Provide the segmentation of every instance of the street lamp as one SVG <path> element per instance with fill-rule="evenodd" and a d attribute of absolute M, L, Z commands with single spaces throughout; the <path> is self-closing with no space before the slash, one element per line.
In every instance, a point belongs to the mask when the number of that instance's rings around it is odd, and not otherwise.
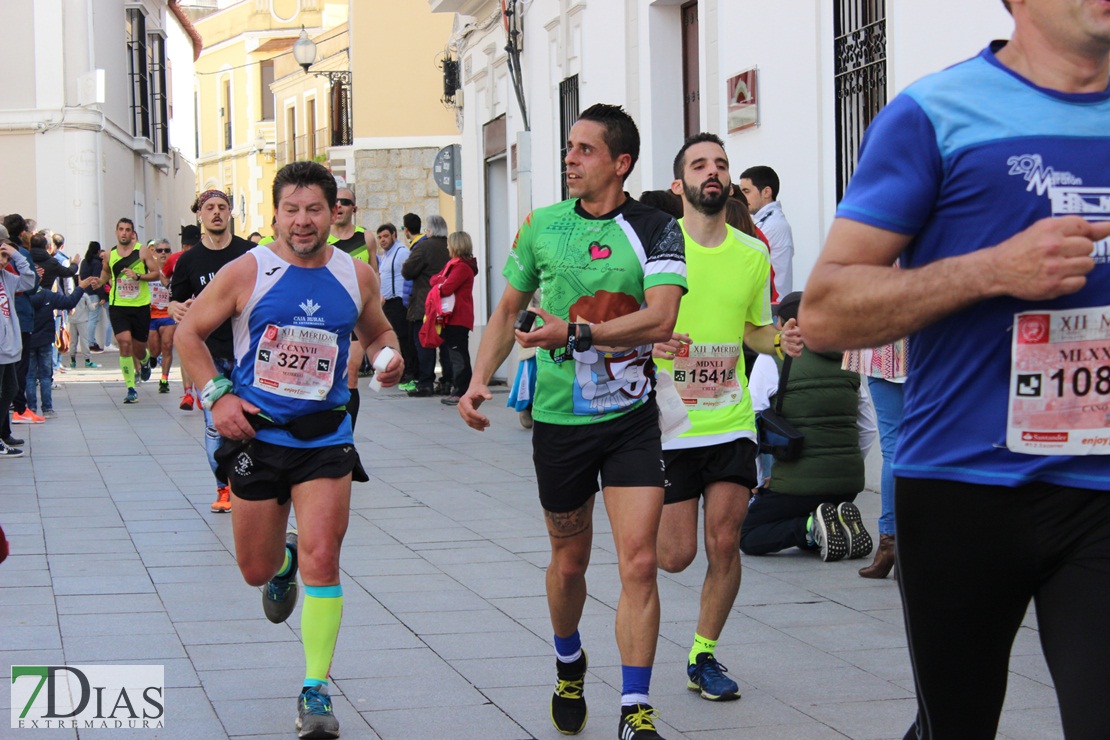
<path fill-rule="evenodd" d="M 317 47 L 308 35 L 303 25 L 300 34 L 293 46 L 292 52 L 296 61 L 307 74 L 310 67 L 316 61 Z"/>
<path fill-rule="evenodd" d="M 338 70 L 336 71 L 315 71 L 310 74 L 329 79 L 331 86 L 331 99 L 333 111 L 333 120 L 337 123 L 332 126 L 332 146 L 351 145 L 353 136 L 351 95 L 352 75 L 351 70 Z M 292 51 L 295 60 L 308 75 L 311 66 L 316 62 L 317 46 L 311 39 L 303 25 L 300 34 L 293 46 Z"/>

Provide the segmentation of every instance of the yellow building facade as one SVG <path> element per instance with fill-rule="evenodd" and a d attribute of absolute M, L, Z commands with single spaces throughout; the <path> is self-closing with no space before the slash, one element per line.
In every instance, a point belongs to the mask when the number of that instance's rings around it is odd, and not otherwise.
<path fill-rule="evenodd" d="M 433 179 L 435 156 L 443 148 L 460 142 L 455 109 L 443 104 L 443 73 L 439 64 L 444 52 L 443 39 L 450 34 L 453 19 L 431 12 L 426 2 L 409 0 L 340 1 L 316 0 L 240 0 L 194 21 L 204 41 L 204 51 L 197 63 L 198 152 L 197 191 L 217 186 L 232 194 L 236 233 L 245 236 L 254 231 L 270 236 L 272 213 L 271 185 L 276 170 L 289 161 L 309 159 L 324 163 L 339 179 L 354 188 L 359 207 L 356 222 L 371 232 L 386 221 L 400 226 L 404 213 L 441 214 L 453 229 L 456 223 L 456 199 L 442 193 Z M 303 29 L 316 46 L 316 56 L 306 72 L 291 51 Z"/>
<path fill-rule="evenodd" d="M 204 50 L 196 64 L 197 148 L 197 191 L 215 187 L 231 193 L 235 233 L 244 237 L 254 230 L 269 236 L 273 212 L 270 188 L 279 162 L 277 122 L 279 111 L 271 88 L 278 67 L 284 59 L 292 59 L 290 51 L 303 26 L 311 35 L 347 23 L 348 3 L 319 0 L 242 0 L 193 21 L 204 42 Z"/>
<path fill-rule="evenodd" d="M 453 22 L 452 17 L 432 13 L 426 0 L 393 0 L 386 2 L 352 2 L 350 13 L 350 64 L 353 86 L 353 140 L 350 147 L 331 149 L 333 171 L 341 171 L 354 186 L 359 207 L 358 220 L 368 231 L 387 221 L 401 228 L 401 216 L 410 211 L 424 219 L 435 212 L 443 215 L 451 229 L 457 228 L 455 199 L 442 193 L 433 180 L 433 165 L 437 151 L 460 141 L 455 109 L 441 103 L 444 93 L 443 72 L 439 65 Z"/>

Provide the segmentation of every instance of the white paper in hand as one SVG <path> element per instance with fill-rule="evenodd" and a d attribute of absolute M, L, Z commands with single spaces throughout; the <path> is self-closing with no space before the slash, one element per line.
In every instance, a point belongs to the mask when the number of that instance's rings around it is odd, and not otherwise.
<path fill-rule="evenodd" d="M 382 348 L 372 362 L 372 366 L 375 371 L 375 376 L 369 381 L 369 388 L 377 393 L 381 390 L 381 383 L 377 376 L 377 373 L 385 371 L 393 358 L 396 354 L 392 348 L 387 346 Z"/>
<path fill-rule="evenodd" d="M 675 386 L 672 376 L 667 371 L 656 369 L 656 399 L 659 410 L 659 420 L 662 441 L 666 442 L 692 428 L 685 405 Z"/>

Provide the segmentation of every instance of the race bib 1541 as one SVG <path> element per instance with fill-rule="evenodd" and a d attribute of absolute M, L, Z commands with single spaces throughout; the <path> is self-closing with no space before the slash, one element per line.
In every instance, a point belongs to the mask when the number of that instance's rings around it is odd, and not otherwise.
<path fill-rule="evenodd" d="M 737 374 L 740 347 L 740 343 L 695 343 L 688 345 L 683 343 L 674 360 L 674 382 L 679 394 L 688 408 L 706 410 L 739 403 L 743 396 L 743 389 Z"/>

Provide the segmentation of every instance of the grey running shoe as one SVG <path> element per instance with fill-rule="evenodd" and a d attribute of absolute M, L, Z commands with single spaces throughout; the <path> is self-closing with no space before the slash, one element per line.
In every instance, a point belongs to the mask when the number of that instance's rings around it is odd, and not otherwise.
<path fill-rule="evenodd" d="M 289 531 L 286 538 L 286 545 L 292 553 L 292 561 L 289 573 L 284 576 L 274 576 L 263 589 L 263 606 L 265 615 L 272 623 L 279 624 L 285 622 L 295 608 L 298 595 L 298 588 L 296 580 L 297 566 L 297 535 L 296 531 Z M 335 737 L 333 736 L 319 736 L 323 737 Z"/>
<path fill-rule="evenodd" d="M 813 514 L 814 528 L 813 537 L 820 550 L 821 559 L 826 562 L 842 560 L 848 553 L 847 539 L 840 525 L 836 509 L 831 503 L 820 504 Z"/>
<path fill-rule="evenodd" d="M 551 718 L 554 726 L 560 733 L 568 735 L 578 734 L 585 726 L 588 716 L 587 706 L 584 697 L 584 680 L 588 662 L 586 654 L 584 650 L 578 660 L 572 663 L 556 661 L 557 675 L 557 684 L 551 700 Z"/>
<path fill-rule="evenodd" d="M 133 404 L 139 402 L 139 397 L 135 388 L 129 388 L 123 402 L 126 404 Z"/>
<path fill-rule="evenodd" d="M 333 713 L 332 702 L 325 685 L 313 687 L 305 687 L 298 699 L 298 715 L 295 726 L 298 733 L 298 737 L 304 739 L 339 738 L 339 724 Z"/>
<path fill-rule="evenodd" d="M 853 502 L 844 502 L 837 507 L 837 515 L 847 541 L 847 559 L 855 559 L 864 557 L 871 553 L 873 546 L 872 538 L 863 525 L 860 512 Z"/>

